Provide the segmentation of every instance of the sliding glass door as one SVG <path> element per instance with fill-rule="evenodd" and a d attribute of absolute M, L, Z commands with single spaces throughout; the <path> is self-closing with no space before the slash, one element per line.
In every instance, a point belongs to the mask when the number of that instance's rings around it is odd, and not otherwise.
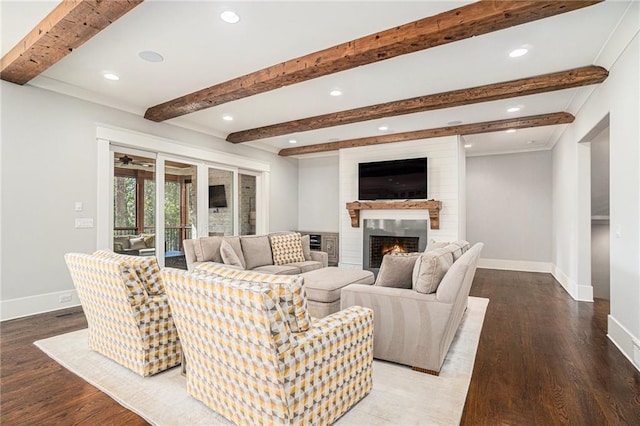
<path fill-rule="evenodd" d="M 155 159 L 153 155 L 138 155 L 122 152 L 114 152 L 113 177 L 113 250 L 119 253 L 137 256 L 155 255 Z"/>
<path fill-rule="evenodd" d="M 110 246 L 115 252 L 137 256 L 156 256 L 161 266 L 186 268 L 183 240 L 204 236 L 254 235 L 258 232 L 264 232 L 265 220 L 261 221 L 260 208 L 263 204 L 260 191 L 264 184 L 264 177 L 261 173 L 185 158 L 112 145 L 108 145 L 109 155 L 104 154 L 103 158 L 110 158 L 111 189 L 110 213 L 105 212 L 109 236 L 104 232 L 101 247 Z"/>

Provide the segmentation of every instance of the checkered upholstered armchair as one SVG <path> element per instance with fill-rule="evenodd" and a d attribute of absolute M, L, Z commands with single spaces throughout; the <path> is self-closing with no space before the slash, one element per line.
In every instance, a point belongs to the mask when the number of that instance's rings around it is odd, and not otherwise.
<path fill-rule="evenodd" d="M 303 425 L 325 425 L 333 422 L 371 391 L 372 386 L 373 326 L 372 311 L 367 308 L 353 307 L 318 320 L 310 318 L 307 311 L 301 277 L 258 274 L 248 271 L 231 271 L 229 277 L 166 268 L 161 272 L 181 340 L 186 361 L 187 389 L 191 395 L 236 424 Z"/>
<path fill-rule="evenodd" d="M 149 376 L 180 364 L 181 360 L 181 347 L 155 257 L 139 257 L 122 255 L 107 251 L 98 251 L 92 255 L 71 253 L 64 256 L 88 323 L 89 347 L 142 376 Z"/>

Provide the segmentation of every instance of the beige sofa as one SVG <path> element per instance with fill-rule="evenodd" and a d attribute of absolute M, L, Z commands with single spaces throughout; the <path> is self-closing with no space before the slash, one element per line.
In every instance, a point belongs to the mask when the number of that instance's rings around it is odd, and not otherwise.
<path fill-rule="evenodd" d="M 242 264 L 238 269 L 249 270 L 270 274 L 283 275 L 294 275 L 319 269 L 328 266 L 328 256 L 326 252 L 310 251 L 309 235 L 301 237 L 304 261 L 290 263 L 282 265 L 275 265 L 273 259 L 270 239 L 270 235 L 285 235 L 289 233 L 277 233 L 269 235 L 253 236 L 223 236 L 203 237 L 195 239 L 184 240 L 183 244 L 188 271 L 192 270 L 198 265 L 204 262 L 212 262 L 220 264 L 224 264 L 220 250 L 223 240 L 230 245 Z M 232 264 L 224 266 L 233 268 Z"/>
<path fill-rule="evenodd" d="M 468 297 L 483 243 L 477 243 L 463 254 L 449 267 L 434 293 L 428 294 L 419 293 L 414 288 L 399 288 L 354 284 L 344 287 L 341 292 L 341 309 L 352 306 L 364 306 L 374 310 L 374 357 L 411 366 L 415 369 L 437 375 L 440 371 L 447 353 L 467 306 Z"/>

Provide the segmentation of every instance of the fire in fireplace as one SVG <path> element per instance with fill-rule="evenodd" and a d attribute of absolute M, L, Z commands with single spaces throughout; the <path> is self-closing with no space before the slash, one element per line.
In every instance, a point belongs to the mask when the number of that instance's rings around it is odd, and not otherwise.
<path fill-rule="evenodd" d="M 370 247 L 369 253 L 370 255 L 369 264 L 371 268 L 379 268 L 382 262 L 384 255 L 394 253 L 402 253 L 415 252 L 419 251 L 419 237 L 382 236 L 371 235 L 369 239 Z"/>

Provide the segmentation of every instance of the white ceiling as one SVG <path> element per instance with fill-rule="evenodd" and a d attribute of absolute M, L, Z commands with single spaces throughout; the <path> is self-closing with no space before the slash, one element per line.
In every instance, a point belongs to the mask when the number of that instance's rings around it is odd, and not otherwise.
<path fill-rule="evenodd" d="M 148 107 L 283 61 L 470 3 L 458 1 L 296 1 L 177 1 L 147 0 L 29 83 L 143 115 Z M 229 133 L 311 116 L 384 102 L 532 76 L 595 64 L 599 53 L 630 3 L 626 1 L 608 1 L 580 10 L 338 73 L 218 106 L 168 121 L 225 138 Z M 585 87 L 512 99 L 395 117 L 276 137 L 248 143 L 253 146 L 274 151 L 292 146 L 288 139 L 297 139 L 297 146 L 377 135 L 381 133 L 377 128 L 384 124 L 393 132 L 441 127 L 454 120 L 471 123 L 562 111 L 574 112 L 569 107 L 573 99 L 584 99 L 592 88 Z M 466 136 L 469 155 L 551 148 L 563 126 L 549 126 L 507 134 L 503 132 Z M 56 1 L 2 1 L 0 5 L 3 55 L 57 5 Z M 163 63 L 150 63 L 139 59 L 138 52 L 152 49 L 165 57 Z M 238 24 L 227 24 L 219 19 L 220 12 L 229 9 L 236 11 L 242 17 Z M 508 57 L 510 50 L 528 45 L 530 53 L 514 60 Z M 121 79 L 116 82 L 104 80 L 103 72 L 115 72 Z M 340 97 L 331 97 L 328 92 L 336 87 L 344 92 Z M 507 113 L 505 109 L 515 105 L 523 107 L 518 113 Z M 230 123 L 221 119 L 226 113 L 235 117 Z"/>

